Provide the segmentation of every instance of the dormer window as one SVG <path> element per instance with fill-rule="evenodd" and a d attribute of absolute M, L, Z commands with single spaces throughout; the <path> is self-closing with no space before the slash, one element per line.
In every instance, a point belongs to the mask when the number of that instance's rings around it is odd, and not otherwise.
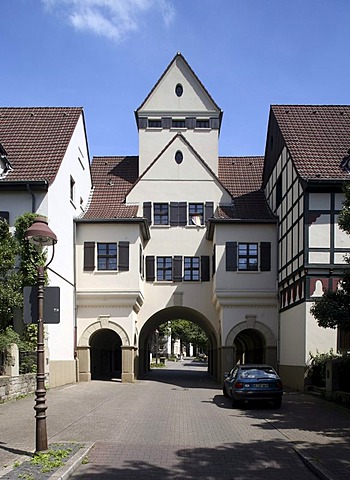
<path fill-rule="evenodd" d="M 210 124 L 209 119 L 197 119 L 196 122 L 196 128 L 210 128 Z"/>
<path fill-rule="evenodd" d="M 161 119 L 148 119 L 148 127 L 151 128 L 161 128 L 162 126 Z"/>
<path fill-rule="evenodd" d="M 0 145 L 0 178 L 2 178 L 6 176 L 12 169 L 11 163 L 9 161 L 7 157 L 7 153 L 1 143 Z"/>

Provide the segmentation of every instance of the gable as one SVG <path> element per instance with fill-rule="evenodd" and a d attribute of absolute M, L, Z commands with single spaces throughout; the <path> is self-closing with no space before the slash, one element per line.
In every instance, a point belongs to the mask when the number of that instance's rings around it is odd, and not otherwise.
<path fill-rule="evenodd" d="M 207 165 L 181 134 L 177 134 L 159 155 L 139 179 L 127 196 L 125 201 L 128 203 L 141 202 L 145 199 L 164 200 L 168 199 L 175 200 L 198 200 L 210 199 L 219 202 L 231 202 L 231 196 L 215 175 Z"/>
<path fill-rule="evenodd" d="M 220 109 L 213 100 L 207 91 L 181 54 L 177 54 L 163 74 L 158 82 L 147 97 L 143 103 L 137 110 L 138 114 L 165 112 L 171 112 L 175 114 L 180 111 L 183 114 L 191 112 L 214 113 L 220 113 Z M 177 93 L 176 87 L 181 84 L 182 90 L 181 96 Z"/>

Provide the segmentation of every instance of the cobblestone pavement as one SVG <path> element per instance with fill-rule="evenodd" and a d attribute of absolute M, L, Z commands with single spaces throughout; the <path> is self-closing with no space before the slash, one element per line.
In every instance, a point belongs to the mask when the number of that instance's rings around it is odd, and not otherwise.
<path fill-rule="evenodd" d="M 48 431 L 50 443 L 74 441 L 95 443 L 88 456 L 88 463 L 80 466 L 70 478 L 85 480 L 106 479 L 127 480 L 146 479 L 185 480 L 200 479 L 204 480 L 293 479 L 311 480 L 317 478 L 309 467 L 314 467 L 319 478 L 338 479 L 350 478 L 350 411 L 321 399 L 296 392 L 286 392 L 281 410 L 270 409 L 262 405 L 233 410 L 229 400 L 223 397 L 221 389 L 206 372 L 205 366 L 186 360 L 173 364 L 168 361 L 166 370 L 154 370 L 144 379 L 132 384 L 123 384 L 119 382 L 95 382 L 77 384 L 54 389 L 48 392 Z M 34 397 L 29 397 L 18 401 L 0 405 L 0 468 L 10 464 L 19 458 L 26 458 L 34 448 Z"/>

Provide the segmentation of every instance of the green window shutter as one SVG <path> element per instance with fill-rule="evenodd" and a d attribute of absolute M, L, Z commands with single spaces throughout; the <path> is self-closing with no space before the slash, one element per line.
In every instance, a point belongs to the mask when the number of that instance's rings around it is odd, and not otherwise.
<path fill-rule="evenodd" d="M 129 242 L 125 241 L 120 241 L 118 245 L 119 252 L 118 259 L 119 261 L 118 266 L 118 270 L 121 271 L 129 271 Z"/>
<path fill-rule="evenodd" d="M 185 202 L 180 202 L 179 205 L 179 218 L 178 225 L 181 226 L 186 226 L 187 224 L 187 203 Z"/>
<path fill-rule="evenodd" d="M 260 270 L 263 271 L 270 271 L 271 269 L 271 243 L 269 242 L 261 242 L 260 245 Z"/>
<path fill-rule="evenodd" d="M 209 281 L 210 279 L 210 263 L 209 256 L 201 256 L 201 280 L 202 282 Z"/>
<path fill-rule="evenodd" d="M 226 271 L 237 271 L 237 242 L 226 242 Z"/>
<path fill-rule="evenodd" d="M 205 205 L 205 221 L 213 217 L 214 207 L 214 203 L 212 202 L 206 202 Z"/>
<path fill-rule="evenodd" d="M 149 224 L 151 225 L 152 221 L 151 212 L 151 202 L 144 202 L 143 205 L 143 216 L 147 219 Z"/>
<path fill-rule="evenodd" d="M 155 257 L 153 256 L 146 256 L 146 281 L 154 281 L 155 279 Z"/>
<path fill-rule="evenodd" d="M 173 281 L 176 282 L 181 282 L 182 280 L 182 256 L 174 256 L 173 263 Z"/>
<path fill-rule="evenodd" d="M 84 271 L 93 271 L 95 268 L 95 242 L 84 242 Z"/>

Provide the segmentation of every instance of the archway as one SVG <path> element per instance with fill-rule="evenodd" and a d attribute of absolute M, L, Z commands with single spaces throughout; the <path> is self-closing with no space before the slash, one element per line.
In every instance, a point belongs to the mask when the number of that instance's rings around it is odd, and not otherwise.
<path fill-rule="evenodd" d="M 121 349 L 122 343 L 121 339 L 117 333 L 109 329 L 102 329 L 93 334 L 90 339 L 90 350 L 91 372 L 91 379 L 96 380 L 117 378 L 121 378 L 122 360 L 122 351 Z"/>
<path fill-rule="evenodd" d="M 213 328 L 209 320 L 199 312 L 190 308 L 179 306 L 163 309 L 151 316 L 144 325 L 140 333 L 139 344 L 139 371 L 141 375 L 149 371 L 150 367 L 150 357 L 149 353 L 150 347 L 150 340 L 154 331 L 162 324 L 172 320 L 183 319 L 194 323 L 201 327 L 208 337 L 208 369 L 209 373 L 217 375 L 218 355 L 218 345 L 216 333 Z"/>
<path fill-rule="evenodd" d="M 268 326 L 258 321 L 254 317 L 249 317 L 246 321 L 242 322 L 231 329 L 226 338 L 225 347 L 232 349 L 232 355 L 231 364 L 242 363 L 266 363 L 276 368 L 277 366 L 277 341 L 276 337 Z"/>
<path fill-rule="evenodd" d="M 264 363 L 264 354 L 265 342 L 260 332 L 252 329 L 245 329 L 239 333 L 236 337 L 234 341 L 234 345 L 236 350 L 236 362 L 241 364 L 248 363 Z"/>

